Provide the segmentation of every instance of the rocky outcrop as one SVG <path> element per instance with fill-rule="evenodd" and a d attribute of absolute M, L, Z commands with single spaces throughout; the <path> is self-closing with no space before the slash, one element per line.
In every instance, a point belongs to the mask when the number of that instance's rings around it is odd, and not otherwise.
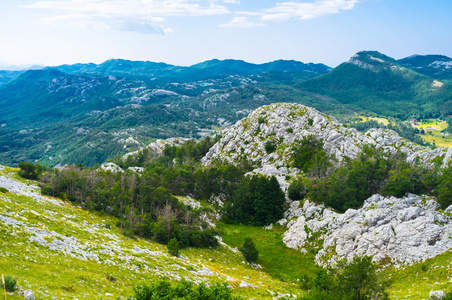
<path fill-rule="evenodd" d="M 439 204 L 432 198 L 409 194 L 403 198 L 386 197 L 376 194 L 366 200 L 362 208 L 356 210 L 351 208 L 341 215 L 321 205 L 317 205 L 307 200 L 300 207 L 300 202 L 294 201 L 284 217 L 290 220 L 286 225 L 289 229 L 284 236 L 283 242 L 291 248 L 302 249 L 307 246 L 306 241 L 316 232 L 321 232 L 319 240 L 323 240 L 323 246 L 316 256 L 316 261 L 320 264 L 333 264 L 340 259 L 350 259 L 354 256 L 373 255 L 375 261 L 389 259 L 397 265 L 414 263 L 428 259 L 444 252 L 452 248 L 452 229 L 451 214 L 439 211 Z"/>
<path fill-rule="evenodd" d="M 151 153 L 149 154 L 153 157 L 157 157 L 163 155 L 163 151 L 167 145 L 172 146 L 179 146 L 183 145 L 192 139 L 184 138 L 169 138 L 167 139 L 159 139 L 154 142 L 150 143 L 148 146 L 137 151 L 132 152 L 125 154 L 121 159 L 125 160 L 130 156 L 136 155 L 139 151 L 141 151 L 145 149 L 149 149 Z"/>
<path fill-rule="evenodd" d="M 427 163 L 439 156 L 447 162 L 452 155 L 452 149 L 440 148 L 433 150 L 413 143 L 401 137 L 393 131 L 382 129 L 371 129 L 365 133 L 361 133 L 353 128 L 346 128 L 335 119 L 320 112 L 315 109 L 298 104 L 290 103 L 278 103 L 258 108 L 247 117 L 239 121 L 234 125 L 222 131 L 222 137 L 218 143 L 213 146 L 202 160 L 203 164 L 208 164 L 214 160 L 219 159 L 233 163 L 245 157 L 257 166 L 265 167 L 271 165 L 278 167 L 289 167 L 293 144 L 306 136 L 313 135 L 324 142 L 324 149 L 339 161 L 346 157 L 353 159 L 357 157 L 365 145 L 375 145 L 393 153 L 401 151 L 407 154 L 407 163 L 414 163 L 418 158 L 422 161 Z M 267 153 L 264 147 L 267 143 L 271 143 L 277 148 L 273 153 Z"/>
<path fill-rule="evenodd" d="M 374 145 L 378 148 L 382 148 L 393 154 L 400 151 L 406 154 L 409 165 L 419 161 L 428 166 L 432 164 L 433 159 L 440 157 L 444 167 L 452 158 L 452 148 L 438 148 L 434 150 L 413 143 L 401 137 L 395 131 L 383 129 L 370 129 L 366 133 L 362 133 L 353 128 L 346 128 L 335 119 L 320 112 L 315 109 L 298 104 L 290 103 L 278 103 L 258 108 L 247 117 L 239 121 L 234 125 L 225 129 L 221 133 L 222 138 L 216 143 L 202 159 L 202 163 L 206 165 L 218 159 L 231 163 L 235 163 L 243 159 L 250 161 L 255 165 L 255 169 L 246 175 L 261 174 L 265 176 L 275 176 L 286 195 L 288 187 L 293 179 L 303 175 L 301 170 L 291 167 L 291 158 L 294 144 L 307 136 L 313 135 L 324 142 L 324 148 L 327 153 L 336 158 L 335 162 L 338 163 L 346 157 L 353 159 L 357 157 L 366 145 Z M 273 144 L 276 150 L 268 154 L 265 148 L 267 143 Z"/>

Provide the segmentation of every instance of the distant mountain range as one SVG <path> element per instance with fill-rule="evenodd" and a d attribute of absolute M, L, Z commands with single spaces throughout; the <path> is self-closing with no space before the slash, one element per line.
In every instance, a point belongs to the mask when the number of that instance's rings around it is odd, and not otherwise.
<path fill-rule="evenodd" d="M 211 60 L 188 67 L 184 67 L 152 62 L 139 62 L 115 59 L 99 64 L 79 64 L 25 71 L 0 71 L 0 104 L 0 164 L 14 165 L 23 160 L 39 161 L 49 165 L 72 163 L 95 164 L 115 155 L 138 149 L 154 138 L 166 138 L 176 136 L 197 137 L 235 122 L 257 107 L 277 102 L 294 102 L 314 107 L 340 119 L 360 113 L 373 113 L 405 119 L 411 116 L 437 116 L 443 114 L 452 114 L 451 82 L 447 78 L 451 59 L 443 56 L 416 56 L 397 61 L 378 52 L 367 51 L 357 53 L 348 61 L 333 69 L 325 65 L 281 60 L 263 64 L 253 64 L 238 60 Z"/>
<path fill-rule="evenodd" d="M 279 72 L 308 72 L 316 74 L 324 73 L 332 69 L 324 64 L 305 64 L 301 62 L 295 61 L 278 60 L 273 62 L 262 64 L 254 64 L 239 60 L 219 60 L 215 59 L 196 64 L 189 67 L 176 66 L 163 63 L 131 61 L 118 59 L 112 59 L 98 65 L 94 64 L 86 64 L 66 65 L 55 67 L 54 68 L 69 74 L 78 74 L 83 73 L 101 75 L 110 75 L 130 77 L 138 77 L 142 76 L 149 77 L 160 83 L 169 82 L 189 82 L 210 79 L 222 78 L 233 75 L 248 76 L 266 72 L 278 71 Z"/>

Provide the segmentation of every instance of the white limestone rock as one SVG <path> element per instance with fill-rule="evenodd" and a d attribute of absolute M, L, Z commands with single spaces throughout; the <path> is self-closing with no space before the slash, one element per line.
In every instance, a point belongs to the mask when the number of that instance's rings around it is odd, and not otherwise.
<path fill-rule="evenodd" d="M 298 201 L 294 201 L 289 210 L 284 214 L 286 218 L 298 218 L 288 229 L 283 238 L 284 243 L 289 247 L 296 249 L 303 248 L 311 232 L 321 231 L 320 239 L 323 239 L 323 249 L 316 255 L 316 262 L 322 265 L 332 264 L 340 259 L 351 259 L 356 255 L 373 255 L 376 262 L 389 256 L 396 265 L 407 264 L 423 261 L 442 253 L 452 248 L 452 224 L 449 214 L 437 210 L 439 206 L 433 198 L 407 194 L 404 198 L 386 197 L 376 194 L 366 200 L 362 208 L 357 210 L 351 209 L 342 214 L 337 213 L 306 200 L 301 208 Z M 331 259 L 327 259 L 327 254 L 331 255 Z"/>
<path fill-rule="evenodd" d="M 23 295 L 25 299 L 32 299 L 32 300 L 36 299 L 34 295 L 33 296 L 33 291 L 29 289 L 28 289 L 26 290 L 25 290 Z"/>
<path fill-rule="evenodd" d="M 440 291 L 430 291 L 429 295 L 429 299 L 434 300 L 440 300 L 444 298 L 445 296 L 446 295 L 444 291 L 438 290 Z"/>
<path fill-rule="evenodd" d="M 163 151 L 167 145 L 172 146 L 179 146 L 183 145 L 193 139 L 186 138 L 182 138 L 177 138 L 159 139 L 151 143 L 147 146 L 145 148 L 141 148 L 140 150 L 128 153 L 123 156 L 122 159 L 124 161 L 130 156 L 136 155 L 139 151 L 146 149 L 150 149 L 150 155 L 153 157 L 158 157 L 163 155 Z"/>
<path fill-rule="evenodd" d="M 121 172 L 121 173 L 125 171 L 124 170 L 116 164 L 111 162 L 107 162 L 109 163 L 103 163 L 98 170 L 109 171 L 114 173 Z"/>

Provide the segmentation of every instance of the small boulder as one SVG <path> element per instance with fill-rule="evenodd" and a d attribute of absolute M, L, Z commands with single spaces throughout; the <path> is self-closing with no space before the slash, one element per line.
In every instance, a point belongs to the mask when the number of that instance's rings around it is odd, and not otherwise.
<path fill-rule="evenodd" d="M 27 290 L 25 290 L 23 295 L 25 299 L 32 299 L 32 300 L 36 299 L 34 295 L 33 296 L 33 291 L 29 289 Z"/>
<path fill-rule="evenodd" d="M 443 299 L 444 296 L 445 298 L 445 292 L 443 291 L 430 291 L 429 295 L 429 299 L 434 300 L 439 300 Z"/>

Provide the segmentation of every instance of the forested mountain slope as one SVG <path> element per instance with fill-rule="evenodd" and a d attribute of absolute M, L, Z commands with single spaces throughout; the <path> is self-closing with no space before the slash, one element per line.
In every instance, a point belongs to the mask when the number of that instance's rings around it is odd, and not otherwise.
<path fill-rule="evenodd" d="M 416 72 L 407 68 L 393 59 L 375 51 L 363 51 L 356 54 L 347 62 L 343 63 L 327 74 L 298 84 L 301 89 L 332 97 L 342 103 L 369 110 L 381 115 L 397 117 L 405 119 L 411 116 L 431 117 L 446 116 L 452 113 L 452 83 L 448 81 L 439 81 Z"/>
<path fill-rule="evenodd" d="M 452 80 L 452 59 L 446 56 L 442 55 L 413 55 L 406 58 L 398 60 L 398 62 L 408 68 L 410 68 L 421 74 L 440 80 Z"/>

